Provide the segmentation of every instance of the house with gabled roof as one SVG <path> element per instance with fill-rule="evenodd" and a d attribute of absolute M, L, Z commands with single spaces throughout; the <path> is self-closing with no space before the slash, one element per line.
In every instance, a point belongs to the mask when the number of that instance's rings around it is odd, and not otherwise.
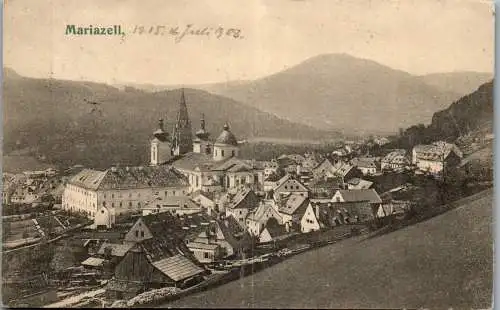
<path fill-rule="evenodd" d="M 286 238 L 291 235 L 290 234 L 286 229 L 284 226 L 278 225 L 266 225 L 258 237 L 259 237 L 259 242 L 261 243 L 265 243 L 274 241 L 278 241 Z"/>
<path fill-rule="evenodd" d="M 309 189 L 303 184 L 298 180 L 294 178 L 289 174 L 287 174 L 278 181 L 276 185 L 273 189 L 273 194 L 276 199 L 281 196 L 286 196 L 292 194 L 296 194 L 301 195 L 305 197 L 309 197 Z"/>
<path fill-rule="evenodd" d="M 180 239 L 172 238 L 153 238 L 144 240 L 137 243 L 129 250 L 125 256 L 118 264 L 115 269 L 113 278 L 108 282 L 105 288 L 108 296 L 119 299 L 130 298 L 142 292 L 153 289 L 169 286 L 181 287 L 187 284 L 191 280 L 198 279 L 207 272 L 195 261 L 190 252 Z"/>
<path fill-rule="evenodd" d="M 312 203 L 309 203 L 300 221 L 300 231 L 303 233 L 308 233 L 308 232 L 320 230 L 321 226 L 320 227 L 319 214 L 317 212 L 316 208 L 319 206 L 313 207 Z"/>
<path fill-rule="evenodd" d="M 226 217 L 233 216 L 242 227 L 245 227 L 245 220 L 248 214 L 259 206 L 259 198 L 251 188 L 247 187 L 241 187 L 231 199 L 228 203 L 226 210 Z"/>
<path fill-rule="evenodd" d="M 331 199 L 332 203 L 336 203 L 340 206 L 349 204 L 353 206 L 364 205 L 366 204 L 370 206 L 371 212 L 371 216 L 375 216 L 376 213 L 382 204 L 382 200 L 378 194 L 374 189 L 355 189 L 353 190 L 338 190 Z M 368 214 L 363 213 L 363 216 L 368 216 Z"/>
<path fill-rule="evenodd" d="M 259 236 L 269 219 L 273 218 L 277 220 L 277 221 L 281 226 L 283 223 L 283 218 L 279 212 L 270 204 L 262 203 L 259 207 L 250 213 L 249 214 L 246 219 L 246 228 L 249 233 L 255 236 Z"/>
<path fill-rule="evenodd" d="M 373 175 L 377 173 L 377 158 L 373 157 L 359 157 L 351 160 L 351 164 L 360 170 L 363 175 Z"/>
<path fill-rule="evenodd" d="M 299 194 L 292 194 L 277 203 L 280 205 L 278 210 L 283 220 L 283 224 L 289 229 L 293 228 L 297 229 L 300 223 L 300 219 L 301 219 L 309 203 L 309 199 L 306 197 Z"/>

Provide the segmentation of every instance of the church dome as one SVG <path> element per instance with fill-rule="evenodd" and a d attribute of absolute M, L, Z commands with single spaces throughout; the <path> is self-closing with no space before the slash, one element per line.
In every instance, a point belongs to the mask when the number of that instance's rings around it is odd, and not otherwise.
<path fill-rule="evenodd" d="M 224 125 L 224 129 L 223 131 L 216 140 L 215 144 L 223 144 L 235 146 L 238 146 L 238 143 L 236 138 L 233 133 L 229 130 L 229 128 L 228 124 L 226 124 Z"/>
<path fill-rule="evenodd" d="M 163 119 L 160 119 L 158 128 L 159 127 L 153 134 L 154 137 L 161 141 L 167 141 L 168 139 L 168 132 L 167 134 L 164 130 L 164 124 Z"/>
<path fill-rule="evenodd" d="M 197 134 L 195 134 L 198 139 L 203 140 L 208 140 L 209 135 L 208 131 L 207 133 L 204 129 L 200 129 L 195 133 Z"/>

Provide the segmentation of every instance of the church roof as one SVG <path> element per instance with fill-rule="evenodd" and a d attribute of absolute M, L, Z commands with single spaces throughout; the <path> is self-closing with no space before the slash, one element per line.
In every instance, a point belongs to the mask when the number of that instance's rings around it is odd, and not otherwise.
<path fill-rule="evenodd" d="M 224 129 L 223 131 L 216 140 L 215 144 L 221 144 L 228 145 L 237 146 L 238 144 L 237 140 L 233 133 L 229 130 L 229 126 L 226 124 L 225 126 L 224 124 Z"/>
<path fill-rule="evenodd" d="M 198 167 L 201 171 L 208 171 L 213 169 L 225 161 L 214 161 L 212 155 L 202 153 L 198 153 L 190 152 L 185 154 L 181 157 L 172 162 L 172 166 L 178 169 L 187 170 L 193 170 Z"/>

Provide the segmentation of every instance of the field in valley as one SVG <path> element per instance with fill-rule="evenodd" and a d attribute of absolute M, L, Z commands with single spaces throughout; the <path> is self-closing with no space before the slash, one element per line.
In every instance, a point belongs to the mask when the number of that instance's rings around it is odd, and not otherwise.
<path fill-rule="evenodd" d="M 424 222 L 372 239 L 351 239 L 329 246 L 301 254 L 282 263 L 240 280 L 166 304 L 160 307 L 208 307 L 311 308 L 417 308 L 421 307 L 442 308 L 491 308 L 493 277 L 493 258 L 492 215 L 493 194 L 491 189 L 488 193 L 479 193 L 477 200 L 465 199 L 462 206 Z"/>

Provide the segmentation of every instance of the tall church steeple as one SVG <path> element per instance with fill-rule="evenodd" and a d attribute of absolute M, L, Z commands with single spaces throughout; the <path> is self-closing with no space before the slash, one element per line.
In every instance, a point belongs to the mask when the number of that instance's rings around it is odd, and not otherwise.
<path fill-rule="evenodd" d="M 181 155 L 193 151 L 192 131 L 191 124 L 189 119 L 185 97 L 184 89 L 182 89 L 181 96 L 179 104 L 179 110 L 177 114 L 177 121 L 174 130 L 172 138 L 172 151 L 173 155 Z"/>

